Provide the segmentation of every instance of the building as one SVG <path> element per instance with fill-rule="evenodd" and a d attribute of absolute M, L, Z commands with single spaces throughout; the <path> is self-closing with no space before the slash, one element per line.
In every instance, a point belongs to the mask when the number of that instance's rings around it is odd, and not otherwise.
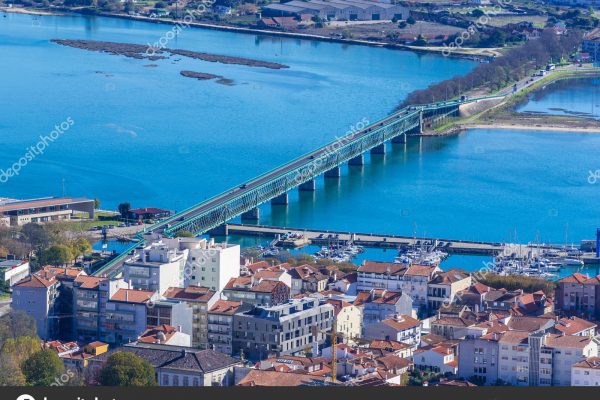
<path fill-rule="evenodd" d="M 346 21 L 367 20 L 390 20 L 394 19 L 403 20 L 407 19 L 409 15 L 409 9 L 400 5 L 390 4 L 386 2 L 379 2 L 364 0 L 334 0 L 330 1 L 312 0 L 305 2 L 296 0 L 282 4 L 271 4 L 263 7 L 263 12 L 270 15 L 281 16 L 299 16 L 303 14 L 309 14 L 317 16 L 324 20 L 342 20 Z"/>
<path fill-rule="evenodd" d="M 196 350 L 183 347 L 144 343 L 128 344 L 94 358 L 90 363 L 94 365 L 94 370 L 99 371 L 110 355 L 117 351 L 133 353 L 150 363 L 155 370 L 159 386 L 169 387 L 188 386 L 232 386 L 234 382 L 234 367 L 242 367 L 242 362 L 227 355 L 210 350 Z"/>
<path fill-rule="evenodd" d="M 128 214 L 128 218 L 134 220 L 141 220 L 160 219 L 167 218 L 171 216 L 171 211 L 158 208 L 150 207 L 148 208 L 139 208 L 130 210 Z"/>
<path fill-rule="evenodd" d="M 11 226 L 19 226 L 28 223 L 41 223 L 61 220 L 70 219 L 77 213 L 85 213 L 87 218 L 94 219 L 94 201 L 86 198 L 58 197 L 43 198 L 24 200 L 2 199 L 0 202 L 0 218 L 8 220 Z"/>
<path fill-rule="evenodd" d="M 231 278 L 239 277 L 240 273 L 240 246 L 226 243 L 215 244 L 214 240 L 180 238 L 180 247 L 189 249 L 189 258 L 185 273 L 186 282 L 185 286 L 193 285 L 207 287 L 218 292 L 222 291 Z"/>
<path fill-rule="evenodd" d="M 388 263 L 382 262 L 364 261 L 362 265 L 357 269 L 357 290 L 362 291 L 369 291 L 373 289 L 384 289 L 390 291 L 402 292 L 402 281 L 404 275 L 408 269 L 408 265 L 397 263 Z"/>
<path fill-rule="evenodd" d="M 249 360 L 257 360 L 284 355 L 298 355 L 303 353 L 307 350 L 323 344 L 332 326 L 334 318 L 334 307 L 316 298 L 304 297 L 300 299 L 291 299 L 288 303 L 266 307 L 255 307 L 248 311 L 235 313 L 233 320 L 233 354 L 237 355 L 243 353 Z"/>
<path fill-rule="evenodd" d="M 150 291 L 156 291 L 162 295 L 169 287 L 181 285 L 189 250 L 185 249 L 182 250 L 167 243 L 162 241 L 157 241 L 137 251 L 135 256 L 127 260 L 124 264 L 124 280 L 130 284 L 132 288 Z"/>
<path fill-rule="evenodd" d="M 0 279 L 6 283 L 10 287 L 11 287 L 18 282 L 26 278 L 30 275 L 30 266 L 28 260 L 5 260 L 0 262 Z"/>
<path fill-rule="evenodd" d="M 176 328 L 167 324 L 164 324 L 159 326 L 151 327 L 141 334 L 137 341 L 139 343 L 145 343 L 167 345 L 186 347 L 191 347 L 191 336 L 180 331 L 182 327 Z"/>
<path fill-rule="evenodd" d="M 218 300 L 210 309 L 208 313 L 208 342 L 211 349 L 225 354 L 232 355 L 233 353 L 232 341 L 233 335 L 233 316 L 240 310 L 250 309 L 252 306 L 243 307 L 241 302 L 222 300 Z"/>
<path fill-rule="evenodd" d="M 571 366 L 592 357 L 596 357 L 598 353 L 598 344 L 594 338 L 587 336 L 576 336 L 550 333 L 543 330 L 538 330 L 531 332 L 519 330 L 511 330 L 500 333 L 491 333 L 476 339 L 467 339 L 460 342 L 459 349 L 459 376 L 467 379 L 474 378 L 482 384 L 491 385 L 502 383 L 519 386 L 571 386 Z"/>
<path fill-rule="evenodd" d="M 370 324 L 376 323 L 399 314 L 413 315 L 413 306 L 412 299 L 404 293 L 400 292 L 390 292 L 386 290 L 378 290 L 374 289 L 368 292 L 360 292 L 353 304 L 363 308 L 363 328 Z"/>
<path fill-rule="evenodd" d="M 436 310 L 445 304 L 450 304 L 456 301 L 457 293 L 471 286 L 472 281 L 470 275 L 463 271 L 454 269 L 449 271 L 436 274 L 434 278 L 429 281 L 427 296 L 429 310 Z"/>
<path fill-rule="evenodd" d="M 76 268 L 63 268 L 46 266 L 13 286 L 11 307 L 15 310 L 23 311 L 35 319 L 38 336 L 43 339 L 70 338 L 73 332 L 73 304 L 71 295 L 73 282 L 78 276 L 86 274 L 81 270 Z"/>
<path fill-rule="evenodd" d="M 571 371 L 571 386 L 600 386 L 600 357 L 590 357 L 582 361 L 573 364 Z"/>
<path fill-rule="evenodd" d="M 329 278 L 323 274 L 316 268 L 309 265 L 303 265 L 289 269 L 289 273 L 291 276 L 291 280 L 292 296 L 302 293 L 316 293 L 325 290 L 327 286 Z"/>
<path fill-rule="evenodd" d="M 336 332 L 342 335 L 345 341 L 350 341 L 361 337 L 362 329 L 362 312 L 360 308 L 342 300 L 330 299 L 326 300 L 326 302 L 334 307 L 336 327 Z"/>
<path fill-rule="evenodd" d="M 428 346 L 420 348 L 414 351 L 413 358 L 415 367 L 419 369 L 439 373 L 456 375 L 458 371 L 458 359 L 457 355 L 458 351 L 458 344 L 454 343 L 450 344 L 445 342 L 434 346 Z"/>
<path fill-rule="evenodd" d="M 559 280 L 555 295 L 556 308 L 575 315 L 585 318 L 597 318 L 600 314 L 600 275 L 593 277 L 579 273 L 575 273 Z"/>
<path fill-rule="evenodd" d="M 164 293 L 164 297 L 169 300 L 176 301 L 186 304 L 189 309 L 191 309 L 192 329 L 191 335 L 192 339 L 192 347 L 204 349 L 208 348 L 208 311 L 218 300 L 218 296 L 215 291 L 205 287 L 189 286 L 185 288 L 177 287 L 171 287 Z"/>
<path fill-rule="evenodd" d="M 284 283 L 276 279 L 272 280 L 265 278 L 255 278 L 259 274 L 272 271 L 259 271 L 256 275 L 250 276 L 245 276 L 231 279 L 223 289 L 223 296 L 228 300 L 251 304 L 257 306 L 267 306 L 281 304 L 287 302 L 290 297 L 290 288 Z"/>
<path fill-rule="evenodd" d="M 380 322 L 364 326 L 363 331 L 363 338 L 369 340 L 389 340 L 396 341 L 410 345 L 415 349 L 419 346 L 421 334 L 421 321 L 420 321 L 407 315 L 400 314 L 393 318 L 387 319 Z"/>
<path fill-rule="evenodd" d="M 153 303 L 160 299 L 158 292 L 145 290 L 126 289 L 120 288 L 106 301 L 103 312 L 100 313 L 100 340 L 110 344 L 122 344 L 136 341 L 141 334 L 146 331 L 148 324 L 148 311 L 153 307 Z"/>
<path fill-rule="evenodd" d="M 100 335 L 101 298 L 104 306 L 110 295 L 109 293 L 104 293 L 104 299 L 101 295 L 101 291 L 100 286 L 103 281 L 110 281 L 106 278 L 87 276 L 78 276 L 73 283 L 74 319 L 74 338 L 81 342 L 89 342 L 97 339 Z M 114 293 L 119 286 L 127 287 L 121 279 L 112 285 L 108 282 L 105 288 L 108 292 L 112 287 Z"/>
<path fill-rule="evenodd" d="M 555 330 L 566 335 L 581 336 L 585 336 L 596 337 L 596 332 L 597 324 L 590 321 L 584 320 L 574 316 L 567 318 L 567 317 L 559 319 L 554 326 Z"/>

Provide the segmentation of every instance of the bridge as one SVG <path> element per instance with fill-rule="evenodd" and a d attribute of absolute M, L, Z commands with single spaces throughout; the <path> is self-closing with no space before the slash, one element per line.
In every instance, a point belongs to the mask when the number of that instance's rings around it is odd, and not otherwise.
<path fill-rule="evenodd" d="M 297 188 L 302 191 L 316 191 L 315 179 L 321 175 L 327 178 L 340 178 L 340 165 L 346 163 L 353 165 L 364 165 L 364 153 L 385 154 L 387 142 L 398 143 L 406 143 L 407 136 L 422 134 L 424 129 L 431 129 L 442 124 L 451 116 L 458 116 L 461 105 L 487 99 L 505 97 L 503 95 L 463 99 L 422 105 L 407 106 L 377 122 L 354 130 L 342 137 L 295 159 L 249 181 L 206 200 L 157 223 L 137 234 L 138 242 L 93 274 L 97 276 L 103 275 L 112 276 L 118 271 L 119 267 L 135 247 L 144 244 L 144 234 L 160 235 L 173 238 L 179 231 L 188 231 L 196 235 L 206 233 L 227 235 L 227 227 L 226 222 L 239 216 L 244 220 L 259 220 L 259 205 L 270 201 L 273 205 L 288 205 L 288 191 Z"/>

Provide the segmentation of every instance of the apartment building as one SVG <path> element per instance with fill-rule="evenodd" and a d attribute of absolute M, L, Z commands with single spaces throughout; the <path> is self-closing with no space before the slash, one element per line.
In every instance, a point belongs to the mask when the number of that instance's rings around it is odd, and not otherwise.
<path fill-rule="evenodd" d="M 361 337 L 362 329 L 362 309 L 342 300 L 332 299 L 327 299 L 326 303 L 331 304 L 334 308 L 336 327 L 336 332 L 342 335 L 345 341 L 352 341 L 353 339 L 357 339 Z"/>
<path fill-rule="evenodd" d="M 35 318 L 39 338 L 45 339 L 54 338 L 71 339 L 74 331 L 73 326 L 73 311 L 72 293 L 74 280 L 79 276 L 85 274 L 82 270 L 77 268 L 46 266 L 13 286 L 12 301 L 11 308 L 23 311 Z"/>
<path fill-rule="evenodd" d="M 449 373 L 455 375 L 458 371 L 458 367 L 457 350 L 458 344 L 453 343 L 444 342 L 433 346 L 425 346 L 414 351 L 413 358 L 415 367 L 419 369 L 444 374 Z"/>
<path fill-rule="evenodd" d="M 363 328 L 368 325 L 390 318 L 398 314 L 413 315 L 413 303 L 411 297 L 402 292 L 396 292 L 384 290 L 375 289 L 368 291 L 360 292 L 354 302 L 354 306 L 362 307 L 363 311 Z"/>
<path fill-rule="evenodd" d="M 428 287 L 427 296 L 428 306 L 430 310 L 436 310 L 445 304 L 450 304 L 455 302 L 457 293 L 466 289 L 471 286 L 472 282 L 470 274 L 460 270 L 453 269 L 453 270 L 438 273 L 435 277 L 428 282 Z"/>
<path fill-rule="evenodd" d="M 482 384 L 493 385 L 500 382 L 518 386 L 571 386 L 572 365 L 591 357 L 596 357 L 598 353 L 598 344 L 594 338 L 587 336 L 577 336 L 551 333 L 541 330 L 532 332 L 516 330 L 510 330 L 499 333 L 490 333 L 479 338 L 472 339 L 468 338 L 460 342 L 459 351 L 459 376 L 466 378 L 474 377 Z"/>
<path fill-rule="evenodd" d="M 320 292 L 326 289 L 329 280 L 328 276 L 323 274 L 315 267 L 308 265 L 303 265 L 289 269 L 288 271 L 292 279 L 292 296 L 302 293 L 313 293 Z"/>
<path fill-rule="evenodd" d="M 184 270 L 188 255 L 189 250 L 185 249 L 181 250 L 180 249 L 162 241 L 157 241 L 137 251 L 136 255 L 124 263 L 124 277 L 125 281 L 129 282 L 132 288 L 150 291 L 155 291 L 162 295 L 169 287 L 181 285 Z"/>
<path fill-rule="evenodd" d="M 600 315 L 600 275 L 593 277 L 579 273 L 575 273 L 557 281 L 558 285 L 555 293 L 556 303 L 556 308 L 576 315 L 587 319 L 596 318 Z"/>
<path fill-rule="evenodd" d="M 334 307 L 316 298 L 305 297 L 300 299 L 290 299 L 288 303 L 267 307 L 255 307 L 251 310 L 244 312 L 239 312 L 234 315 L 233 355 L 243 353 L 248 359 L 256 360 L 283 355 L 297 355 L 324 343 L 328 333 L 331 330 L 334 318 Z"/>
<path fill-rule="evenodd" d="M 37 334 L 40 338 L 45 340 L 57 337 L 59 329 L 58 318 L 58 300 L 60 283 L 56 276 L 45 276 L 42 274 L 35 273 L 13 286 L 11 309 L 18 311 L 23 311 L 33 318 L 36 322 Z"/>
<path fill-rule="evenodd" d="M 208 342 L 211 349 L 225 354 L 232 355 L 233 353 L 232 341 L 233 335 L 233 317 L 239 310 L 250 309 L 251 305 L 242 306 L 241 302 L 222 300 L 217 300 L 208 312 Z"/>
<path fill-rule="evenodd" d="M 218 296 L 216 292 L 206 287 L 193 286 L 189 286 L 185 288 L 177 287 L 171 287 L 166 290 L 164 294 L 165 299 L 185 304 L 191 312 L 191 328 L 192 346 L 196 348 L 200 348 L 204 349 L 208 348 L 208 311 L 218 300 Z"/>
<path fill-rule="evenodd" d="M 419 346 L 421 334 L 421 321 L 418 320 L 407 315 L 400 314 L 392 318 L 386 319 L 380 322 L 364 326 L 363 329 L 363 338 L 367 340 L 389 340 L 396 341 L 410 345 L 415 349 Z"/>
<path fill-rule="evenodd" d="M 114 293 L 106 302 L 100 315 L 100 340 L 107 343 L 114 344 L 121 344 L 136 341 L 139 336 L 147 329 L 148 325 L 147 320 L 149 308 L 160 299 L 158 292 L 145 290 L 126 289 L 120 288 L 114 292 Z M 102 288 L 106 281 L 101 283 Z"/>
<path fill-rule="evenodd" d="M 180 246 L 189 249 L 189 257 L 185 275 L 186 279 L 185 286 L 191 286 L 189 285 L 208 287 L 213 291 L 221 292 L 230 279 L 240 276 L 240 246 L 226 243 L 215 243 L 213 238 L 209 240 L 203 239 L 180 239 Z"/>
<path fill-rule="evenodd" d="M 571 386 L 593 386 L 595 387 L 600 386 L 600 357 L 591 357 L 573 364 L 571 371 Z"/>
<path fill-rule="evenodd" d="M 251 304 L 257 306 L 267 306 L 281 304 L 287 302 L 290 297 L 290 287 L 277 279 L 257 278 L 258 274 L 271 271 L 259 271 L 256 275 L 231 278 L 227 284 L 223 289 L 223 296 L 228 300 Z"/>

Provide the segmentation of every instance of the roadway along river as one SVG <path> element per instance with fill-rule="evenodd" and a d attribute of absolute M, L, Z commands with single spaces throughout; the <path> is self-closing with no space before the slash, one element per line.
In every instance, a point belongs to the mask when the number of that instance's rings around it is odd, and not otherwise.
<path fill-rule="evenodd" d="M 6 169 L 59 123 L 71 117 L 75 124 L 15 177 L 0 185 L 0 197 L 22 198 L 61 194 L 63 177 L 67 194 L 101 198 L 104 208 L 114 207 L 123 200 L 135 206 L 155 206 L 180 210 L 246 180 L 329 141 L 366 117 L 371 122 L 386 115 L 410 91 L 467 71 L 475 65 L 468 61 L 375 48 L 188 29 L 168 46 L 286 64 L 291 68 L 279 70 L 204 62 L 183 57 L 151 61 L 91 52 L 50 43 L 50 39 L 83 39 L 146 44 L 158 41 L 171 27 L 109 18 L 10 16 L 0 19 L 1 74 L 0 79 L 0 169 Z M 600 148 L 600 136 L 494 131 L 476 131 L 457 137 L 411 141 L 406 148 L 396 147 L 384 157 L 375 157 L 362 168 L 344 169 L 340 183 L 320 181 L 317 193 L 292 193 L 289 209 L 263 207 L 263 223 L 410 234 L 482 240 L 511 240 L 516 229 L 518 240 L 540 240 L 565 241 L 565 225 L 569 222 L 569 241 L 592 236 L 597 223 L 592 202 L 599 186 L 587 184 L 587 170 L 600 168 L 592 157 Z M 217 75 L 233 80 L 232 86 L 181 77 L 182 69 Z"/>

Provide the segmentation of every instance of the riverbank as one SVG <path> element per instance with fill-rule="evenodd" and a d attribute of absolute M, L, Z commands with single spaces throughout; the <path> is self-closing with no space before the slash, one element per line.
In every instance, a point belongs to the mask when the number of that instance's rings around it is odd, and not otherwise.
<path fill-rule="evenodd" d="M 461 117 L 452 118 L 449 122 L 433 130 L 423 133 L 427 136 L 441 136 L 458 134 L 469 129 L 488 129 L 492 128 L 505 129 L 519 129 L 541 131 L 550 131 L 584 133 L 600 133 L 600 120 L 579 116 L 565 116 L 519 112 L 514 111 L 518 105 L 528 101 L 530 96 L 549 85 L 560 80 L 582 78 L 589 78 L 600 77 L 600 68 L 584 68 L 569 66 L 563 69 L 552 71 L 546 76 L 532 82 L 530 77 L 516 83 L 519 89 L 516 93 L 504 93 L 504 97 L 496 100 L 484 101 L 475 103 L 461 107 Z M 497 94 L 502 94 L 510 87 L 507 87 Z"/>
<path fill-rule="evenodd" d="M 189 27 L 259 35 L 280 37 L 315 41 L 319 41 L 385 48 L 396 50 L 410 51 L 422 54 L 436 54 L 456 58 L 479 59 L 488 59 L 502 54 L 495 48 L 475 48 L 459 47 L 453 48 L 452 52 L 448 52 L 446 47 L 440 46 L 416 46 L 380 41 L 335 37 L 328 36 L 311 33 L 280 31 L 211 23 L 205 22 L 191 22 L 187 23 L 165 18 L 154 18 L 143 16 L 104 12 L 97 11 L 92 13 L 88 8 L 53 7 L 52 9 L 38 9 L 18 8 L 25 14 L 50 15 L 65 15 L 65 13 L 71 13 L 83 15 L 91 15 L 124 19 L 160 24 L 176 25 Z M 7 11 L 11 13 L 20 11 Z"/>
<path fill-rule="evenodd" d="M 59 12 L 42 10 L 25 8 L 21 7 L 16 7 L 0 7 L 0 12 L 32 15 L 47 16 L 61 16 L 66 15 Z"/>

